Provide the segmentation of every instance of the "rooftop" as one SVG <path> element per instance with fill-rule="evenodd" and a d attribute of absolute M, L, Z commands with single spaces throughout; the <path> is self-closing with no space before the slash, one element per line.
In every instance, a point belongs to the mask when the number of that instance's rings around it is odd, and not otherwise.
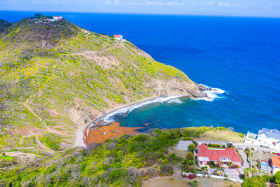
<path fill-rule="evenodd" d="M 203 144 L 202 144 L 198 146 L 198 157 L 208 157 L 210 161 L 227 161 L 238 162 L 242 162 L 242 161 L 235 149 L 233 148 L 220 149 L 216 150 L 209 149 L 207 145 Z"/>
<path fill-rule="evenodd" d="M 272 162 L 272 164 L 275 166 L 280 167 L 280 157 L 278 156 L 271 155 L 273 156 L 271 156 Z"/>
<path fill-rule="evenodd" d="M 262 129 L 258 131 L 258 135 L 262 134 L 266 134 L 268 137 L 280 140 L 280 131 L 276 129 L 272 129 L 262 128 Z"/>

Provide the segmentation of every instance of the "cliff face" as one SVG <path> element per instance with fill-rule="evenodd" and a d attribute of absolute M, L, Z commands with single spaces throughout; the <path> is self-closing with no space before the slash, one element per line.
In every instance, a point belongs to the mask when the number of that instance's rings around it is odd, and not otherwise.
<path fill-rule="evenodd" d="M 0 148 L 13 147 L 22 148 L 26 147 L 43 148 L 57 150 L 53 144 L 58 145 L 58 149 L 72 146 L 74 133 L 78 127 L 88 124 L 111 108 L 151 97 L 162 96 L 184 95 L 190 97 L 198 97 L 202 96 L 196 83 L 192 81 L 181 71 L 173 67 L 157 62 L 146 53 L 127 41 L 120 42 L 109 36 L 95 33 L 82 29 L 65 20 L 57 21 L 51 21 L 46 17 L 24 19 L 11 25 L 0 36 L 0 122 L 1 126 Z"/>

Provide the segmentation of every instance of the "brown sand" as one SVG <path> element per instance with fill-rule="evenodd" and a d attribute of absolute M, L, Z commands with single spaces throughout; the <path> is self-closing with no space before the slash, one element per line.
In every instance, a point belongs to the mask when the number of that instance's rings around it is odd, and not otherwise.
<path fill-rule="evenodd" d="M 89 130 L 88 136 L 86 136 L 85 141 L 87 145 L 94 143 L 102 143 L 109 139 L 115 138 L 125 134 L 135 134 L 137 133 L 136 129 L 142 129 L 139 127 L 134 128 L 128 127 L 121 127 L 119 123 L 120 122 L 116 122 L 112 124 L 107 126 L 102 126 L 96 127 L 93 129 Z M 88 132 L 84 133 L 87 134 L 87 133 Z"/>

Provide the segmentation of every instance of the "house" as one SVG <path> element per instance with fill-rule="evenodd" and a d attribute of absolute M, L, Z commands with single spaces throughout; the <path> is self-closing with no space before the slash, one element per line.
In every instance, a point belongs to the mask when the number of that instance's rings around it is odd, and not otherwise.
<path fill-rule="evenodd" d="M 53 16 L 53 20 L 55 21 L 59 21 L 63 19 L 63 17 L 61 16 Z"/>
<path fill-rule="evenodd" d="M 197 160 L 200 166 L 206 166 L 210 164 L 210 162 L 214 162 L 215 165 L 219 165 L 221 167 L 227 167 L 230 165 L 234 165 L 240 167 L 242 164 L 242 160 L 237 152 L 233 147 L 229 148 L 225 148 L 213 149 L 208 148 L 208 146 L 204 144 L 200 144 L 197 148 Z"/>
<path fill-rule="evenodd" d="M 59 21 L 63 19 L 63 17 L 61 16 L 53 16 L 52 20 L 55 21 Z"/>
<path fill-rule="evenodd" d="M 114 37 L 115 39 L 119 41 L 123 41 L 123 37 L 124 36 L 115 34 Z"/>
<path fill-rule="evenodd" d="M 257 134 L 252 133 L 248 131 L 246 137 L 245 138 L 245 142 L 250 143 L 254 142 L 257 138 Z"/>
<path fill-rule="evenodd" d="M 268 129 L 264 128 L 260 130 L 259 130 L 257 139 L 261 144 L 269 147 L 280 148 L 280 131 L 279 131 L 276 129 Z"/>
<path fill-rule="evenodd" d="M 272 155 L 271 157 L 272 165 L 272 169 L 273 175 L 278 171 L 280 171 L 280 157 L 278 156 L 276 156 Z"/>
<path fill-rule="evenodd" d="M 276 129 L 272 129 L 262 128 L 263 129 L 259 130 L 257 135 L 252 133 L 248 132 L 244 142 L 247 143 L 261 146 L 270 148 L 276 150 L 280 150 L 280 131 Z"/>
<path fill-rule="evenodd" d="M 53 16 L 52 18 L 48 18 L 47 21 L 52 22 L 59 21 L 63 19 L 63 17 L 61 16 Z"/>

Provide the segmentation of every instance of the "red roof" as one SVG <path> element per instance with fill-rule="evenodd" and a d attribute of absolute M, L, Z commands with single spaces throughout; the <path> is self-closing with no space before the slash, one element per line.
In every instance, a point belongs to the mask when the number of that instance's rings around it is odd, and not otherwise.
<path fill-rule="evenodd" d="M 200 157 L 208 157 L 209 159 L 209 161 L 219 161 L 222 159 L 220 158 L 225 158 L 229 159 L 233 162 L 242 162 L 241 158 L 240 157 L 234 148 L 230 148 L 215 150 L 209 149 L 207 145 L 203 144 L 199 145 L 198 146 L 198 152 L 197 156 Z"/>
<path fill-rule="evenodd" d="M 271 156 L 272 160 L 272 164 L 275 166 L 280 167 L 280 157 L 278 156 L 272 156 L 274 155 Z"/>
<path fill-rule="evenodd" d="M 114 37 L 122 37 L 119 35 L 115 34 Z"/>

